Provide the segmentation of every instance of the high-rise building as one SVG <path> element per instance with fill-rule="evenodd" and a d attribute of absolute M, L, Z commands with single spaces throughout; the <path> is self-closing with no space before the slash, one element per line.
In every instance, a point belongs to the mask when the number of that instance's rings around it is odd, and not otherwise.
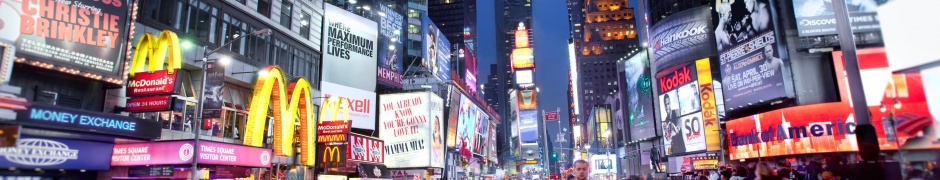
<path fill-rule="evenodd" d="M 497 87 L 496 98 L 498 106 L 497 112 L 502 117 L 507 120 L 515 119 L 509 104 L 510 100 L 509 90 L 513 88 L 512 70 L 510 61 L 511 54 L 515 41 L 515 32 L 519 24 L 531 25 L 532 15 L 531 0 L 496 0 L 494 6 L 494 16 L 496 40 L 496 70 L 494 71 L 497 79 L 495 85 Z M 506 159 L 511 155 L 511 138 L 501 138 L 497 144 L 505 144 L 505 146 L 500 146 L 499 152 L 501 160 Z M 497 132 L 505 137 L 511 137 L 511 126 L 500 126 Z M 528 31 L 529 43 L 533 42 L 532 35 L 533 31 Z"/>

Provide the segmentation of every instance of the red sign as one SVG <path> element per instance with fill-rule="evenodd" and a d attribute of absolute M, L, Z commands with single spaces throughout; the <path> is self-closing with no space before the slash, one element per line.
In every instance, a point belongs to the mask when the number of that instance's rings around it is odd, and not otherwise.
<path fill-rule="evenodd" d="M 356 134 L 351 133 L 349 137 L 347 155 L 348 159 L 356 161 L 363 161 L 379 163 L 384 163 L 384 141 L 371 138 Z"/>
<path fill-rule="evenodd" d="M 660 78 L 659 81 L 660 85 L 661 93 L 664 93 L 693 80 L 690 75 L 690 70 L 686 66 L 682 66 L 682 68 L 674 71 L 672 76 L 668 76 Z"/>
<path fill-rule="evenodd" d="M 558 120 L 558 112 L 545 112 L 545 120 Z"/>
<path fill-rule="evenodd" d="M 126 104 L 125 111 L 130 112 L 142 112 L 163 111 L 170 110 L 172 102 L 172 98 L 168 95 L 164 96 L 156 96 L 142 97 L 132 98 L 128 100 Z"/>
<path fill-rule="evenodd" d="M 349 123 L 346 123 L 349 121 L 331 121 L 323 122 L 325 121 L 320 121 L 317 125 L 317 134 L 319 135 L 332 134 L 345 134 L 349 132 L 350 127 Z"/>
<path fill-rule="evenodd" d="M 133 78 L 128 81 L 127 86 L 126 96 L 131 97 L 154 95 L 159 95 L 176 94 L 179 90 L 180 86 L 178 84 L 182 74 L 178 71 L 173 74 L 168 74 L 168 70 L 159 70 L 152 73 L 137 73 Z"/>

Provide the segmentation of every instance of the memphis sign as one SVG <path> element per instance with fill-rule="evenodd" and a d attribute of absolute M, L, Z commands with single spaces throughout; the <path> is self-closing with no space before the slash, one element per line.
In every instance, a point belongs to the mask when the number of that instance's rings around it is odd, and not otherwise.
<path fill-rule="evenodd" d="M 131 79 L 127 82 L 126 95 L 130 97 L 157 95 L 176 94 L 180 88 L 178 84 L 182 73 L 175 73 L 182 67 L 182 61 L 178 38 L 176 34 L 168 30 L 164 30 L 156 37 L 147 32 L 143 34 L 138 42 L 134 57 L 130 65 L 129 76 Z"/>
<path fill-rule="evenodd" d="M 311 92 L 310 83 L 304 78 L 298 78 L 287 84 L 282 70 L 277 66 L 267 66 L 263 71 L 267 72 L 257 78 L 248 114 L 244 143 L 246 145 L 260 147 L 263 142 L 268 114 L 268 107 L 272 107 L 274 122 L 273 128 L 274 140 L 274 154 L 278 156 L 289 156 L 293 154 L 294 134 L 300 134 L 300 156 L 302 164 L 310 166 L 314 165 L 315 159 L 315 143 L 314 139 L 315 133 L 314 105 L 311 100 Z M 295 117 L 299 118 L 300 129 L 294 129 Z M 288 100 L 288 92 L 291 96 Z"/>

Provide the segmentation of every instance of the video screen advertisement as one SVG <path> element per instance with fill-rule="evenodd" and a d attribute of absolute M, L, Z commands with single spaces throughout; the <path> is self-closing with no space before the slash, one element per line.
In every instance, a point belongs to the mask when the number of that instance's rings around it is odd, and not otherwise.
<path fill-rule="evenodd" d="M 848 100 L 848 92 L 841 52 L 833 52 L 834 64 L 842 102 L 824 103 L 784 108 L 726 122 L 728 136 L 730 141 L 729 153 L 731 159 L 739 159 L 798 154 L 838 152 L 849 152 L 858 150 L 855 133 L 856 124 L 852 107 Z M 883 49 L 858 49 L 859 65 L 869 109 L 879 142 L 880 148 L 884 150 L 896 150 L 899 143 L 903 149 L 931 149 L 940 148 L 940 133 L 936 127 L 938 123 L 928 104 L 929 96 L 925 92 L 926 82 L 920 73 L 899 73 L 891 74 Z M 891 122 L 892 118 L 896 121 L 896 125 Z M 881 104 L 885 104 L 885 108 L 881 109 Z M 900 106 L 895 106 L 895 99 Z"/>
<path fill-rule="evenodd" d="M 711 151 L 720 149 L 717 131 L 718 122 L 717 117 L 717 110 L 715 104 L 715 93 L 713 89 L 710 65 L 710 59 L 705 58 L 688 63 L 667 68 L 659 72 L 656 76 L 659 84 L 660 118 L 664 136 L 665 155 L 693 153 L 707 150 Z"/>
<path fill-rule="evenodd" d="M 478 133 L 479 125 L 479 121 L 485 121 L 486 116 L 485 112 L 478 107 L 474 102 L 465 96 L 461 94 L 458 116 L 457 145 L 458 149 L 460 149 L 461 155 L 467 158 L 472 158 L 470 151 L 476 149 L 477 137 L 474 133 Z"/>
<path fill-rule="evenodd" d="M 132 20 L 128 15 L 132 5 L 120 0 L 109 1 L 87 0 L 73 0 L 68 3 L 57 3 L 56 8 L 45 8 L 46 1 L 34 1 L 2 0 L 0 6 L 0 42 L 15 43 L 16 56 L 25 58 L 30 61 L 38 61 L 51 64 L 55 69 L 64 68 L 94 75 L 102 75 L 101 80 L 113 80 L 117 82 L 123 81 L 127 46 L 128 24 Z"/>
<path fill-rule="evenodd" d="M 827 1 L 813 0 L 792 0 L 798 32 L 798 36 L 804 37 L 809 36 L 836 35 L 836 23 L 834 10 L 831 2 Z M 848 14 L 851 21 L 851 27 L 854 33 L 869 32 L 880 32 L 880 22 L 876 12 L 878 5 L 878 1 L 874 0 L 852 0 L 845 3 L 847 7 Z"/>
<path fill-rule="evenodd" d="M 324 4 L 325 15 L 323 20 L 325 26 L 322 33 L 323 41 L 323 64 L 322 81 L 334 83 L 340 85 L 362 90 L 375 92 L 377 59 L 376 52 L 378 32 L 377 24 L 373 21 L 348 12 L 341 8 L 328 4 Z"/>
<path fill-rule="evenodd" d="M 475 121 L 475 126 L 477 127 L 475 135 L 476 137 L 475 144 L 473 149 L 473 153 L 478 155 L 482 155 L 489 142 L 487 138 L 490 122 L 488 115 L 485 113 L 483 113 L 480 118 L 476 123 Z"/>
<path fill-rule="evenodd" d="M 446 143 L 446 147 L 451 149 L 455 149 L 456 145 L 457 137 L 457 132 L 459 121 L 458 115 L 462 93 L 454 87 L 450 94 L 449 103 L 449 114 L 447 120 L 447 128 Z"/>
<path fill-rule="evenodd" d="M 790 97 L 794 94 L 789 84 L 789 78 L 788 60 L 782 59 L 778 49 L 773 20 L 770 14 L 770 5 L 764 0 L 755 0 L 757 10 L 751 11 L 747 10 L 744 0 L 737 0 L 733 2 L 722 3 L 719 8 L 719 24 L 715 29 L 717 48 L 720 53 L 719 57 L 722 88 L 725 108 L 730 112 L 755 104 L 764 102 L 768 103 L 775 99 Z"/>
<path fill-rule="evenodd" d="M 467 90 L 471 93 L 475 93 L 478 91 L 477 88 L 477 59 L 470 50 L 463 46 L 459 51 L 464 59 L 464 66 L 465 68 L 463 73 L 464 83 L 466 84 Z"/>
<path fill-rule="evenodd" d="M 423 46 L 422 50 L 423 60 L 421 65 L 426 68 L 437 77 L 444 81 L 451 80 L 450 73 L 451 72 L 450 68 L 451 44 L 427 15 L 427 13 L 422 13 L 422 31 L 423 33 L 422 38 Z"/>
<path fill-rule="evenodd" d="M 534 145 L 538 143 L 539 136 L 538 129 L 538 112 L 535 110 L 525 110 L 519 112 L 520 126 L 519 124 L 520 144 L 523 145 Z"/>
<path fill-rule="evenodd" d="M 380 95 L 381 110 L 379 116 L 380 124 L 380 138 L 384 139 L 386 144 L 385 165 L 391 168 L 422 167 L 437 167 L 442 168 L 444 164 L 443 107 L 443 99 L 431 93 L 425 92 L 417 93 L 393 94 Z"/>
<path fill-rule="evenodd" d="M 627 119 L 630 126 L 630 136 L 631 140 L 638 140 L 656 136 L 656 124 L 654 116 L 654 105 L 653 101 L 654 97 L 651 84 L 651 71 L 649 67 L 649 59 L 646 51 L 642 51 L 624 63 L 624 78 L 626 82 L 622 83 L 627 93 L 626 103 L 627 107 Z"/>
<path fill-rule="evenodd" d="M 715 38 L 712 25 L 711 10 L 709 6 L 702 6 L 679 12 L 662 20 L 650 27 L 651 40 L 650 51 L 650 55 L 653 61 L 655 67 L 668 67 L 691 60 L 691 59 L 707 57 L 717 54 L 715 47 L 714 49 Z"/>
<path fill-rule="evenodd" d="M 402 84 L 403 62 L 404 50 L 402 34 L 404 19 L 402 15 L 398 13 L 393 9 L 388 7 L 384 3 L 379 6 L 379 11 L 385 14 L 385 16 L 381 16 L 379 25 L 378 48 L 378 66 L 377 71 L 378 81 L 383 84 L 394 87 L 401 88 L 403 84 Z"/>

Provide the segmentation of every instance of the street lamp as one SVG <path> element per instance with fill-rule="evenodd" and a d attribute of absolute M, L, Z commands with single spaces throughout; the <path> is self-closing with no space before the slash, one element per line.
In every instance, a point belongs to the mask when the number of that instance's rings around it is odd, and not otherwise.
<path fill-rule="evenodd" d="M 267 36 L 271 34 L 271 29 L 260 29 L 262 30 L 255 31 L 247 35 L 238 36 L 234 39 L 210 51 L 208 50 L 208 46 L 203 46 L 204 53 L 201 61 L 203 62 L 202 69 L 202 78 L 201 87 L 204 91 L 206 87 L 208 64 L 218 62 L 224 65 L 229 63 L 231 59 L 225 56 L 209 63 L 208 56 L 213 54 L 219 50 L 230 45 L 235 42 L 249 35 L 255 35 L 261 37 Z M 199 144 L 200 132 L 197 121 L 203 119 L 203 107 L 205 99 L 205 95 L 200 93 L 199 101 L 197 106 L 198 110 L 196 114 L 199 118 L 192 120 L 192 126 L 194 134 L 194 145 L 192 162 L 191 173 L 191 179 L 195 180 L 198 179 L 197 170 L 200 148 Z"/>
<path fill-rule="evenodd" d="M 902 103 L 898 100 L 897 95 L 898 95 L 896 86 L 891 85 L 895 92 L 893 97 L 893 108 L 888 109 L 885 102 L 882 102 L 879 109 L 883 113 L 887 111 L 889 114 L 889 118 L 893 131 L 895 143 L 898 149 L 898 155 L 900 163 L 902 167 L 906 161 L 898 135 L 897 124 L 895 115 L 895 111 L 902 107 Z"/>

